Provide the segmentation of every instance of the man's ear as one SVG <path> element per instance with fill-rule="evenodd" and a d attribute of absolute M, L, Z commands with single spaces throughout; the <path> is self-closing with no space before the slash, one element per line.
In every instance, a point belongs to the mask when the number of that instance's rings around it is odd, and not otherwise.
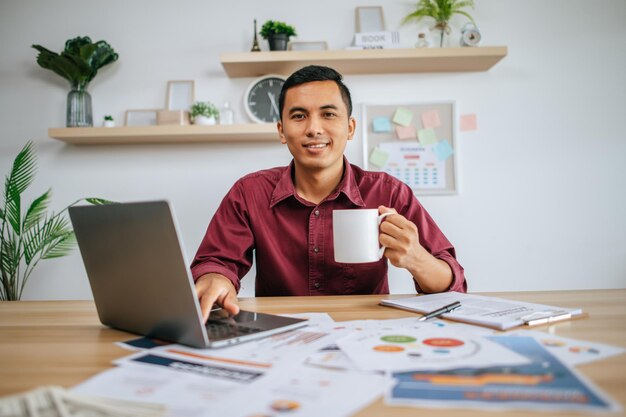
<path fill-rule="evenodd" d="M 278 121 L 277 124 L 277 128 L 281 143 L 286 145 L 287 141 L 283 131 L 283 126 L 281 121 Z"/>
<path fill-rule="evenodd" d="M 348 140 L 352 140 L 355 133 L 356 125 L 356 121 L 354 117 L 350 117 L 349 119 L 348 126 L 349 131 L 348 134 Z"/>

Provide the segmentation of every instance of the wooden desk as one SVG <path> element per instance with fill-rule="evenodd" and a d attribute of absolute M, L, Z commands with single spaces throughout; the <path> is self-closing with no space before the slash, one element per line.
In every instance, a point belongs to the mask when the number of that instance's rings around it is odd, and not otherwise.
<path fill-rule="evenodd" d="M 69 387 L 79 383 L 112 366 L 110 361 L 130 353 L 112 343 L 133 338 L 130 334 L 104 327 L 100 324 L 92 301 L 23 301 L 19 302 L 0 302 L 0 396 L 32 389 L 40 385 L 54 384 Z M 519 300 L 557 305 L 565 307 L 581 307 L 589 314 L 588 318 L 558 323 L 538 328 L 558 335 L 626 347 L 626 289 L 615 290 L 495 293 L 487 294 Z M 246 309 L 272 313 L 327 312 L 337 321 L 360 319 L 386 319 L 412 316 L 412 313 L 377 305 L 382 296 L 333 296 L 329 297 L 286 297 L 241 299 L 241 306 Z M 577 367 L 581 372 L 626 407 L 626 354 Z M 407 407 L 387 407 L 380 398 L 356 415 L 361 417 L 386 416 L 483 416 L 484 412 L 453 409 L 436 410 Z M 520 411 L 506 414 L 524 416 L 532 413 Z M 559 416 L 580 415 L 575 413 L 560 413 Z M 534 414 L 544 416 L 545 412 Z M 388 298 L 402 297 L 395 295 Z"/>

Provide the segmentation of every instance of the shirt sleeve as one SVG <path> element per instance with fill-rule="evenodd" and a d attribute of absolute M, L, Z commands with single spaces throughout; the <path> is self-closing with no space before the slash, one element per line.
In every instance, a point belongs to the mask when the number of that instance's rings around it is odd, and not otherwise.
<path fill-rule="evenodd" d="M 216 273 L 226 276 L 233 284 L 238 293 L 240 289 L 240 279 L 250 270 L 253 260 L 254 238 L 251 230 L 246 202 L 244 196 L 243 184 L 239 181 L 231 189 L 224 198 L 213 217 L 191 265 L 192 276 L 195 281 L 203 275 L 210 273 Z"/>
<path fill-rule="evenodd" d="M 411 190 L 406 184 L 402 184 L 399 195 L 399 204 L 395 207 L 401 207 L 402 209 L 398 211 L 417 226 L 419 235 L 420 244 L 430 253 L 436 258 L 444 261 L 450 266 L 453 276 L 452 282 L 447 291 L 466 292 L 467 288 L 463 267 L 457 262 L 455 249 L 439 228 L 426 210 L 419 202 Z M 415 287 L 417 292 L 423 292 L 416 281 L 414 279 Z"/>

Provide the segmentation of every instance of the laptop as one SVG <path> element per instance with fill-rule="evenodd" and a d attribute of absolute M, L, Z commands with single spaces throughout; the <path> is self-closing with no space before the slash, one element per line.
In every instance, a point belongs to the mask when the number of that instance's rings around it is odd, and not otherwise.
<path fill-rule="evenodd" d="M 248 311 L 243 311 L 234 316 L 221 309 L 212 310 L 207 323 L 203 323 L 200 306 L 195 291 L 195 286 L 185 259 L 183 246 L 178 233 L 172 209 L 167 201 L 154 201 L 103 205 L 69 207 L 69 213 L 92 291 L 100 322 L 110 327 L 150 337 L 200 348 L 220 347 L 264 337 L 305 326 L 306 320 Z"/>

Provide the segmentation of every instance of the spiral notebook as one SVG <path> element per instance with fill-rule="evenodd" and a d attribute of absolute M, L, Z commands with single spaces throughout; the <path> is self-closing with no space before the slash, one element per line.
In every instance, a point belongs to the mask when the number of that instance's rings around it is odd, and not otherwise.
<path fill-rule="evenodd" d="M 532 326 L 566 320 L 584 314 L 580 308 L 564 308 L 555 306 L 517 301 L 494 297 L 454 292 L 446 292 L 405 298 L 381 300 L 380 304 L 425 314 L 457 301 L 461 302 L 461 307 L 449 313 L 442 315 L 443 318 L 493 328 L 499 330 L 504 330 L 523 325 Z"/>

